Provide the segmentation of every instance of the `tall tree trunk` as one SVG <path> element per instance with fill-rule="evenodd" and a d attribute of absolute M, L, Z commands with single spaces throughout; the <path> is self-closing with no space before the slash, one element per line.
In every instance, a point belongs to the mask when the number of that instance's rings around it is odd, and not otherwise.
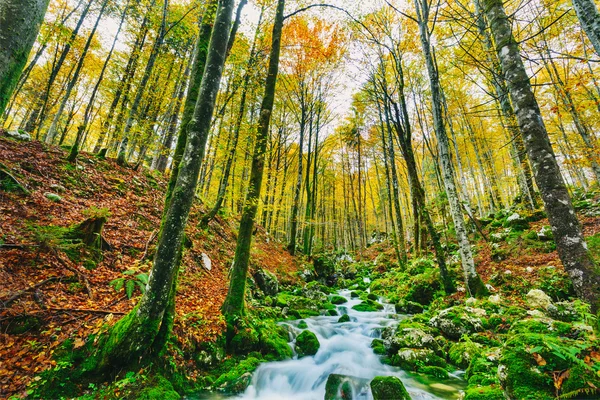
<path fill-rule="evenodd" d="M 233 162 L 234 161 L 242 125 L 246 111 L 246 101 L 250 84 L 251 75 L 254 68 L 256 53 L 256 44 L 262 19 L 264 6 L 261 11 L 248 61 L 246 67 L 245 75 L 244 75 L 238 114 L 235 123 L 233 137 L 229 146 L 229 153 L 227 157 L 225 168 L 219 186 L 217 198 L 212 209 L 203 216 L 199 225 L 205 227 L 217 214 L 222 206 L 227 189 L 229 179 L 231 174 Z"/>
<path fill-rule="evenodd" d="M 600 56 L 600 14 L 594 0 L 573 0 L 573 5 L 582 27 L 589 39 L 598 55 Z"/>
<path fill-rule="evenodd" d="M 268 71 L 258 125 L 250 179 L 250 183 L 240 224 L 229 290 L 222 309 L 224 315 L 228 323 L 232 324 L 234 318 L 245 314 L 245 290 L 254 222 L 258 207 L 264 169 L 265 154 L 269 133 L 269 129 L 275 96 L 275 92 L 279 66 L 279 61 L 284 14 L 285 0 L 278 0 L 276 14 L 273 29 Z"/>
<path fill-rule="evenodd" d="M 449 150 L 448 139 L 442 113 L 442 96 L 437 67 L 432 52 L 428 23 L 429 15 L 429 4 L 427 0 L 415 0 L 421 42 L 426 64 L 430 85 L 435 133 L 437 138 L 439 155 L 441 162 L 444 183 L 459 245 L 464 276 L 467 289 L 472 296 L 480 296 L 486 294 L 487 290 L 475 268 L 471 247 L 467 233 L 462 210 L 455 183 L 454 170 Z"/>
<path fill-rule="evenodd" d="M 2 0 L 0 6 L 0 116 L 4 114 L 4 110 L 10 99 L 11 95 L 17 84 L 39 31 L 47 9 L 49 0 Z"/>
<path fill-rule="evenodd" d="M 560 258 L 573 283 L 575 290 L 581 299 L 591 304 L 593 312 L 597 312 L 600 305 L 600 277 L 597 272 L 595 264 L 589 252 L 578 220 L 575 214 L 569 194 L 560 172 L 537 101 L 532 90 L 530 81 L 521 57 L 518 45 L 514 37 L 501 0 L 483 0 L 484 7 L 496 45 L 496 50 L 500 59 L 520 128 L 523 133 L 529 157 L 533 164 L 536 182 L 541 194 L 552 229 Z"/>
<path fill-rule="evenodd" d="M 220 0 L 207 58 L 207 66 L 202 81 L 196 106 L 188 135 L 188 141 L 175 188 L 171 200 L 166 206 L 153 265 L 146 291 L 137 306 L 109 330 L 107 337 L 97 348 L 99 359 L 95 369 L 99 370 L 125 364 L 137 359 L 152 347 L 159 332 L 163 326 L 172 324 L 172 314 L 165 312 L 175 295 L 174 290 L 180 258 L 179 254 L 183 240 L 184 232 L 196 189 L 203 153 L 201 144 L 210 127 L 223 71 L 233 9 L 234 0 Z M 171 319 L 165 320 L 165 313 Z"/>

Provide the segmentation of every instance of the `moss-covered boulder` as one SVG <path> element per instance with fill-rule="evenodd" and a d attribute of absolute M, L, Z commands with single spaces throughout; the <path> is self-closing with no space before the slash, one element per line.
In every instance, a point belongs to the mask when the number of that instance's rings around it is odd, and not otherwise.
<path fill-rule="evenodd" d="M 354 393 L 365 392 L 369 382 L 367 379 L 351 376 L 338 374 L 330 374 L 326 382 L 325 393 L 324 400 L 352 399 Z"/>
<path fill-rule="evenodd" d="M 392 365 L 398 366 L 406 370 L 412 371 L 416 371 L 425 366 L 435 366 L 443 368 L 446 368 L 447 364 L 445 360 L 441 357 L 436 355 L 434 351 L 429 349 L 424 349 L 402 348 L 397 353 L 390 356 L 388 362 Z"/>
<path fill-rule="evenodd" d="M 439 329 L 446 337 L 456 340 L 460 339 L 462 335 L 483 331 L 484 329 L 480 316 L 486 313 L 484 310 L 456 306 L 443 310 L 429 321 L 429 324 L 434 327 Z"/>
<path fill-rule="evenodd" d="M 344 314 L 338 319 L 338 323 L 342 323 L 349 322 L 351 321 L 350 316 L 348 314 Z"/>
<path fill-rule="evenodd" d="M 463 400 L 505 400 L 504 394 L 502 390 L 499 386 L 493 386 L 480 386 L 467 389 Z"/>
<path fill-rule="evenodd" d="M 318 351 L 320 347 L 320 344 L 315 334 L 308 330 L 304 330 L 296 339 L 296 352 L 298 353 L 298 357 L 302 357 L 306 356 L 315 355 Z"/>
<path fill-rule="evenodd" d="M 471 360 L 475 357 L 479 355 L 483 352 L 483 346 L 479 344 L 469 341 L 467 342 L 452 343 L 448 353 L 448 357 L 451 363 L 456 366 L 462 369 L 466 369 L 470 364 Z"/>
<path fill-rule="evenodd" d="M 436 270 L 427 270 L 426 272 L 412 277 L 408 284 L 406 296 L 404 296 L 404 300 L 418 303 L 425 306 L 430 304 L 435 299 L 442 288 L 441 286 L 439 274 Z"/>
<path fill-rule="evenodd" d="M 529 224 L 527 220 L 518 213 L 514 213 L 507 217 L 503 224 L 504 227 L 509 228 L 514 231 L 520 232 L 529 229 Z"/>
<path fill-rule="evenodd" d="M 383 340 L 379 339 L 373 339 L 373 340 L 370 345 L 373 350 L 374 353 L 380 355 L 385 355 L 387 352 Z"/>
<path fill-rule="evenodd" d="M 403 348 L 420 349 L 427 349 L 432 351 L 439 356 L 444 356 L 443 343 L 438 342 L 431 329 L 419 324 L 415 324 L 417 327 L 399 327 L 393 336 L 386 338 L 385 343 L 387 349 L 392 354 Z"/>
<path fill-rule="evenodd" d="M 506 394 L 509 398 L 539 400 L 551 399 L 555 398 L 554 380 L 551 372 L 568 370 L 572 362 L 568 360 L 569 348 L 574 347 L 572 341 L 561 341 L 544 334 L 516 334 L 509 339 L 503 349 L 498 369 L 498 377 Z"/>
<path fill-rule="evenodd" d="M 387 400 L 391 399 L 398 400 L 410 400 L 411 398 L 402 382 L 399 378 L 392 376 L 377 376 L 371 381 L 370 385 L 374 400 Z"/>
<path fill-rule="evenodd" d="M 273 274 L 263 269 L 258 269 L 253 276 L 256 284 L 264 294 L 266 296 L 276 296 L 279 291 L 279 283 L 277 277 Z"/>
<path fill-rule="evenodd" d="M 375 301 L 371 300 L 366 300 L 362 302 L 353 306 L 352 309 L 363 312 L 373 312 L 381 310 L 384 308 L 381 304 Z"/>
<path fill-rule="evenodd" d="M 224 373 L 214 382 L 213 387 L 220 391 L 230 394 L 239 394 L 246 390 L 251 381 L 252 372 L 259 366 L 262 361 L 254 357 L 249 357 L 242 361 L 234 367 Z"/>
<path fill-rule="evenodd" d="M 329 301 L 329 302 L 335 305 L 338 305 L 346 303 L 348 301 L 345 297 L 337 295 L 330 296 Z"/>
<path fill-rule="evenodd" d="M 401 300 L 395 305 L 395 309 L 396 313 L 401 314 L 418 314 L 423 313 L 424 309 L 423 305 L 412 301 Z"/>

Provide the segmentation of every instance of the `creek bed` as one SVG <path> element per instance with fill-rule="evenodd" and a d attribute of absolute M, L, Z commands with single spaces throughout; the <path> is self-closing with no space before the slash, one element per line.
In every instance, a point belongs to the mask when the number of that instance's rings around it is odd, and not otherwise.
<path fill-rule="evenodd" d="M 350 322 L 338 323 L 339 316 L 319 316 L 304 319 L 308 327 L 317 337 L 321 345 L 316 355 L 296 359 L 262 364 L 254 373 L 249 388 L 238 398 L 263 400 L 276 399 L 320 400 L 324 398 L 326 381 L 330 374 L 340 374 L 360 378 L 354 386 L 354 400 L 373 399 L 367 383 L 373 378 L 380 375 L 389 375 L 399 377 L 414 400 L 445 399 L 455 399 L 459 397 L 459 393 L 465 386 L 461 370 L 451 374 L 448 379 L 438 380 L 419 374 L 408 373 L 399 368 L 382 364 L 379 356 L 374 353 L 370 346 L 372 340 L 380 337 L 383 328 L 394 325 L 405 316 L 396 316 L 393 305 L 384 304 L 384 310 L 377 312 L 361 312 L 353 310 L 352 306 L 359 304 L 361 300 L 351 298 L 349 290 L 343 290 L 338 293 L 349 301 L 337 307 L 339 313 L 350 315 Z M 303 329 L 298 328 L 300 320 L 281 323 L 288 325 L 293 335 L 299 334 Z"/>

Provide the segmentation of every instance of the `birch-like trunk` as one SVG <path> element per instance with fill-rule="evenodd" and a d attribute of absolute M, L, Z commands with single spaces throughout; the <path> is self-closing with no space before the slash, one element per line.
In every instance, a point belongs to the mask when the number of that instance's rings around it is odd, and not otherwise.
<path fill-rule="evenodd" d="M 458 241 L 466 286 L 471 295 L 478 296 L 485 294 L 487 290 L 475 268 L 471 246 L 469 241 L 454 177 L 454 169 L 450 153 L 448 137 L 443 119 L 442 106 L 442 95 L 438 72 L 431 49 L 430 35 L 428 24 L 429 5 L 425 0 L 415 0 L 421 43 L 429 78 L 432 101 L 434 128 L 437 139 L 439 158 L 441 162 L 443 180 Z"/>
<path fill-rule="evenodd" d="M 573 0 L 573 5 L 579 20 L 583 29 L 593 46 L 597 54 L 600 56 L 600 14 L 594 0 Z"/>
<path fill-rule="evenodd" d="M 484 8 L 496 46 L 497 51 L 515 110 L 520 128 L 523 133 L 528 154 L 533 166 L 534 174 L 552 229 L 560 258 L 573 283 L 575 290 L 580 298 L 590 303 L 594 312 L 598 310 L 600 295 L 600 277 L 597 272 L 595 264 L 589 253 L 579 222 L 575 214 L 569 194 L 560 172 L 537 101 L 532 90 L 530 80 L 522 60 L 518 45 L 514 37 L 501 0 L 483 0 Z"/>

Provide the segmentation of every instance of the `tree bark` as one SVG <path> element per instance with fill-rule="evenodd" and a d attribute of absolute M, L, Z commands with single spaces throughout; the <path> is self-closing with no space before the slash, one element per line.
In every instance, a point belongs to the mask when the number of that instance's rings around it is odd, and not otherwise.
<path fill-rule="evenodd" d="M 175 294 L 174 288 L 178 269 L 179 254 L 184 236 L 184 231 L 194 197 L 203 154 L 201 143 L 209 130 L 223 71 L 234 2 L 233 0 L 221 0 L 218 9 L 214 28 L 209 47 L 206 67 L 188 136 L 188 140 L 181 167 L 171 200 L 166 206 L 157 247 L 147 289 L 137 306 L 129 314 L 114 325 L 98 348 L 98 361 L 94 369 L 100 370 L 117 365 L 124 365 L 143 356 L 155 341 L 163 324 L 169 324 L 163 317 L 171 315 L 166 311 Z"/>
<path fill-rule="evenodd" d="M 427 0 L 415 0 L 421 43 L 430 83 L 434 124 L 434 130 L 436 134 L 444 184 L 459 245 L 466 288 L 472 296 L 480 296 L 486 294 L 487 290 L 475 268 L 471 247 L 468 237 L 455 182 L 454 169 L 450 155 L 447 135 L 442 112 L 442 96 L 438 72 L 432 52 L 428 23 L 429 7 Z"/>
<path fill-rule="evenodd" d="M 276 14 L 273 29 L 268 71 L 258 124 L 257 134 L 255 140 L 256 144 L 253 156 L 249 187 L 240 224 L 229 290 L 223 306 L 222 311 L 228 323 L 232 323 L 234 318 L 245 315 L 245 290 L 254 222 L 258 208 L 264 170 L 265 153 L 269 135 L 269 129 L 274 102 L 276 85 L 278 73 L 282 31 L 284 19 L 285 0 L 278 0 Z"/>
<path fill-rule="evenodd" d="M 593 46 L 597 54 L 600 56 L 600 14 L 594 0 L 573 0 L 573 5 L 582 27 Z"/>
<path fill-rule="evenodd" d="M 0 5 L 0 115 L 2 115 L 18 82 L 31 50 L 38 34 L 48 6 L 49 0 L 1 0 Z"/>
<path fill-rule="evenodd" d="M 514 37 L 501 0 L 483 0 L 484 8 L 496 44 L 496 48 L 521 130 L 524 135 L 525 143 L 534 171 L 535 177 L 552 229 L 560 258 L 573 283 L 575 290 L 581 299 L 591 304 L 593 312 L 597 312 L 600 304 L 600 277 L 597 272 L 595 264 L 589 252 L 578 220 L 575 214 L 569 194 L 560 172 L 537 101 L 532 90 L 530 80 L 523 63 L 518 45 Z"/>

